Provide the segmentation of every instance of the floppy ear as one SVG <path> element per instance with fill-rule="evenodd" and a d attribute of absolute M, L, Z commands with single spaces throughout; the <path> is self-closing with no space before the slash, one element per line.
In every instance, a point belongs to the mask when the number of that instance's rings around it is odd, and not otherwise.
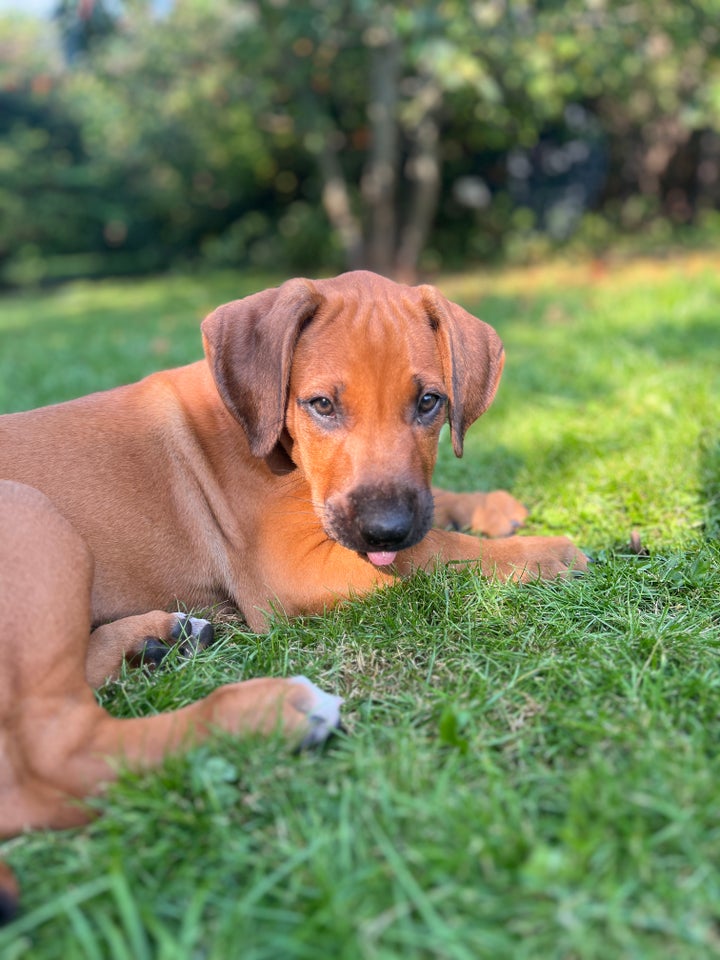
<path fill-rule="evenodd" d="M 303 325 L 314 313 L 322 298 L 310 280 L 293 279 L 280 286 L 219 307 L 204 320 L 201 327 L 206 355 L 219 393 L 227 409 L 239 422 L 246 432 L 253 455 L 260 458 L 268 456 L 278 441 L 283 429 L 292 358 L 296 342 Z"/>
<path fill-rule="evenodd" d="M 494 329 L 443 297 L 436 288 L 426 285 L 419 288 L 427 314 L 436 333 L 445 382 L 449 397 L 448 415 L 454 452 L 457 457 L 462 457 L 464 435 L 469 426 L 488 408 L 495 395 L 504 363 L 504 349 L 501 341 Z"/>

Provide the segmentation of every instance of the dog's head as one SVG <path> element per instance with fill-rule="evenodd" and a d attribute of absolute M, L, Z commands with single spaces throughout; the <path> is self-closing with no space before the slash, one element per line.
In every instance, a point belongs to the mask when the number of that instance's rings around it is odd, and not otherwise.
<path fill-rule="evenodd" d="M 424 537 L 432 523 L 431 481 L 441 424 L 449 420 L 455 454 L 461 456 L 466 428 L 488 408 L 496 391 L 504 360 L 502 343 L 493 329 L 450 302 L 431 286 L 407 287 L 362 270 L 326 280 L 294 279 L 278 287 L 217 308 L 202 324 L 206 353 L 220 395 L 229 412 L 242 424 L 255 457 L 270 457 L 280 443 L 307 478 L 314 507 L 329 537 L 379 563 L 390 563 L 397 551 L 412 546 Z"/>

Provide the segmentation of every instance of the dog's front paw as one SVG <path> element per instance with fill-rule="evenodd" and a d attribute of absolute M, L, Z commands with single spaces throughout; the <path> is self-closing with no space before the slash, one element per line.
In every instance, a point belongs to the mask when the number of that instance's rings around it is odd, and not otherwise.
<path fill-rule="evenodd" d="M 434 491 L 436 524 L 442 527 L 475 532 L 493 538 L 510 536 L 522 526 L 527 518 L 528 512 L 524 505 L 503 489 L 489 492 L 453 493 L 446 491 Z"/>
<path fill-rule="evenodd" d="M 524 524 L 528 514 L 527 508 L 509 493 L 503 490 L 498 490 L 483 494 L 471 494 L 467 496 L 478 499 L 475 503 L 470 505 L 473 507 L 469 526 L 470 530 L 495 538 L 508 536 L 514 533 Z"/>
<path fill-rule="evenodd" d="M 587 571 L 588 559 L 567 537 L 511 537 L 505 540 L 485 542 L 482 554 L 482 567 L 484 575 L 497 577 L 504 580 L 518 580 L 523 582 L 535 579 L 549 579 L 579 575 Z"/>

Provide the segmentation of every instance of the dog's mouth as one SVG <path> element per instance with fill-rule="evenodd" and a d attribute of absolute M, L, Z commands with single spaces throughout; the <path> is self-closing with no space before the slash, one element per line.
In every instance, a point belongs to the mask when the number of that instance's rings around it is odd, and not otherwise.
<path fill-rule="evenodd" d="M 394 562 L 397 555 L 397 551 L 373 551 L 366 553 L 367 559 L 376 566 L 389 566 Z"/>
<path fill-rule="evenodd" d="M 393 489 L 388 491 L 365 487 L 360 487 L 345 495 L 332 498 L 326 502 L 323 514 L 323 524 L 326 532 L 333 540 L 367 558 L 374 566 L 383 567 L 391 565 L 400 551 L 411 547 L 423 539 L 432 524 L 433 512 L 433 500 L 430 490 L 412 488 Z"/>

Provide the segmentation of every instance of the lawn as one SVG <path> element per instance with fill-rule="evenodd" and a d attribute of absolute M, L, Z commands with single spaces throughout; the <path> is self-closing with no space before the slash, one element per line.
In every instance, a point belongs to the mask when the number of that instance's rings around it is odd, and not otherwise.
<path fill-rule="evenodd" d="M 460 489 L 507 487 L 532 508 L 527 532 L 569 535 L 596 560 L 585 577 L 562 583 L 502 586 L 454 569 L 423 575 L 319 618 L 277 623 L 262 637 L 233 622 L 219 625 L 220 642 L 191 662 L 174 662 L 153 676 L 131 671 L 99 694 L 111 712 L 128 716 L 183 704 L 229 679 L 302 673 L 345 698 L 346 731 L 325 752 L 291 755 L 282 744 L 218 740 L 148 776 L 126 775 L 97 806 L 104 816 L 80 831 L 22 837 L 0 846 L 22 882 L 25 914 L 0 936 L 0 956 L 100 960 L 255 960 L 408 958 L 570 960 L 720 957 L 720 317 L 720 256 L 665 261 L 545 267 L 532 270 L 447 276 L 437 282 L 444 292 L 496 327 L 507 345 L 506 372 L 494 407 L 469 431 L 465 457 L 457 462 L 444 435 L 435 479 Z M 200 356 L 199 319 L 216 304 L 266 286 L 270 278 L 216 276 L 81 285 L 0 299 L 0 410 L 7 411 L 72 397 Z M 634 529 L 644 550 L 628 548 Z"/>

